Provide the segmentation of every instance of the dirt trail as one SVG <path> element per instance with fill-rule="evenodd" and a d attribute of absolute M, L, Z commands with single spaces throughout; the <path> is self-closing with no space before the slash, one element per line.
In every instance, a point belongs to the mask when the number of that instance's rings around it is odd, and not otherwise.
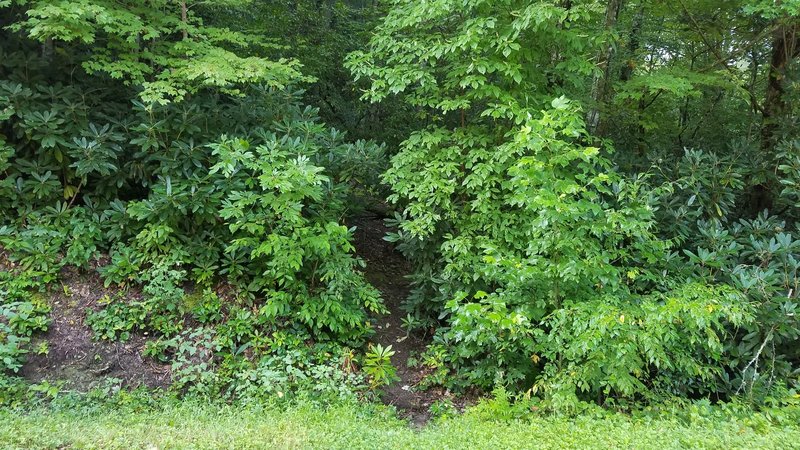
<path fill-rule="evenodd" d="M 372 338 L 373 342 L 385 346 L 390 345 L 397 353 L 391 358 L 401 380 L 384 389 L 382 401 L 387 404 L 396 406 L 400 413 L 412 420 L 416 425 L 428 421 L 430 404 L 440 397 L 436 392 L 417 392 L 415 388 L 424 374 L 420 369 L 408 367 L 407 362 L 412 354 L 418 355 L 424 350 L 426 342 L 419 336 L 412 333 L 408 335 L 402 324 L 402 320 L 407 314 L 402 305 L 409 292 L 409 284 L 406 277 L 411 271 L 411 265 L 402 255 L 395 251 L 393 244 L 383 239 L 388 230 L 380 217 L 361 217 L 351 221 L 351 226 L 356 226 L 354 243 L 358 255 L 367 262 L 366 278 L 374 286 L 381 291 L 385 304 L 389 310 L 389 314 L 378 318 L 376 333 Z"/>

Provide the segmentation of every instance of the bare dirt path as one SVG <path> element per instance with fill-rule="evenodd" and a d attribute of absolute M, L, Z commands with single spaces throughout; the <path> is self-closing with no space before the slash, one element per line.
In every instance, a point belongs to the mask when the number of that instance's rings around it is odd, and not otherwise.
<path fill-rule="evenodd" d="M 409 367 L 407 362 L 410 356 L 419 354 L 424 350 L 426 343 L 422 337 L 413 333 L 408 334 L 402 325 L 402 320 L 407 314 L 402 305 L 409 292 L 409 284 L 406 277 L 411 271 L 411 265 L 399 252 L 395 251 L 393 244 L 383 239 L 388 230 L 380 217 L 362 217 L 351 220 L 350 226 L 356 226 L 354 243 L 358 255 L 368 263 L 365 274 L 368 281 L 380 291 L 389 314 L 377 318 L 376 334 L 371 338 L 372 342 L 386 346 L 391 345 L 396 354 L 391 358 L 400 380 L 384 389 L 382 400 L 387 404 L 397 407 L 400 413 L 410 419 L 417 425 L 428 421 L 430 404 L 439 398 L 436 392 L 419 392 L 415 389 L 424 374 L 420 369 Z"/>

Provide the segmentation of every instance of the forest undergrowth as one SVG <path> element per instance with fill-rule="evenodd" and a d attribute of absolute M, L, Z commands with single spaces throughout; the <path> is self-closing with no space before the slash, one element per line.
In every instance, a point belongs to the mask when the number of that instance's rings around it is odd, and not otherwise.
<path fill-rule="evenodd" d="M 604 413 L 628 415 L 624 427 L 640 427 L 638 415 L 673 405 L 676 416 L 708 407 L 777 426 L 795 415 L 800 393 L 800 276 L 800 114 L 800 3 L 793 1 L 485 0 L 383 1 L 0 0 L 0 403 L 10 411 L 33 412 L 75 396 L 99 401 L 148 391 L 154 399 L 284 407 L 361 403 L 355 415 L 383 403 L 416 425 L 493 405 L 519 421 L 528 416 L 571 418 Z M 763 424 L 743 427 L 748 437 Z"/>

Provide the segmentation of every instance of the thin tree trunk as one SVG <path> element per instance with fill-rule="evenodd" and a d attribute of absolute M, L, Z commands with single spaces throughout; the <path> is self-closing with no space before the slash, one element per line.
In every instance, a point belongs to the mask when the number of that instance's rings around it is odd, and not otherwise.
<path fill-rule="evenodd" d="M 683 150 L 684 146 L 683 136 L 685 131 L 688 129 L 690 120 L 689 119 L 690 96 L 687 95 L 679 111 L 679 126 L 678 141 L 679 149 Z M 695 69 L 696 54 L 693 44 L 690 49 L 690 64 L 689 69 L 692 73 Z"/>
<path fill-rule="evenodd" d="M 600 124 L 601 114 L 600 109 L 603 103 L 607 98 L 609 79 L 609 74 L 611 62 L 614 52 L 614 46 L 610 40 L 605 42 L 598 56 L 598 67 L 600 70 L 594 76 L 592 86 L 592 98 L 593 104 L 587 115 L 587 126 L 590 134 L 594 134 L 600 131 Z M 622 6 L 623 0 L 609 0 L 606 11 L 604 27 L 606 32 L 610 32 L 615 28 L 619 15 Z"/>
<path fill-rule="evenodd" d="M 636 54 L 639 49 L 642 29 L 645 15 L 645 2 L 642 0 L 634 17 L 628 39 L 628 44 L 626 50 L 626 60 L 620 71 L 620 79 L 623 83 L 629 81 L 633 76 L 634 70 L 637 65 Z M 636 116 L 637 123 L 634 135 L 635 147 L 638 155 L 642 155 L 645 150 L 644 136 L 645 132 L 644 128 L 641 124 L 642 115 L 646 105 L 644 97 L 639 100 Z"/>
<path fill-rule="evenodd" d="M 183 26 L 182 36 L 185 41 L 188 37 L 188 32 L 187 28 L 188 24 L 188 10 L 187 5 L 185 0 L 182 0 L 180 4 L 181 6 L 181 19 Z"/>
<path fill-rule="evenodd" d="M 636 66 L 635 57 L 640 45 L 640 36 L 644 18 L 644 5 L 642 2 L 633 20 L 632 27 L 629 35 L 628 44 L 626 51 L 627 60 L 620 70 L 620 81 L 626 81 L 630 80 L 633 74 L 633 70 Z"/>
<path fill-rule="evenodd" d="M 42 45 L 42 55 L 43 59 L 49 63 L 51 63 L 53 58 L 54 48 L 54 42 L 52 38 L 46 38 Z"/>

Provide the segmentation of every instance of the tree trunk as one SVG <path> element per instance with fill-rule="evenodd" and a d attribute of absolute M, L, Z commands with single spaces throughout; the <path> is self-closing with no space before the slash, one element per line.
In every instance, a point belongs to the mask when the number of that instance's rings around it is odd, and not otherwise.
<path fill-rule="evenodd" d="M 778 27 L 773 35 L 765 99 L 762 110 L 761 141 L 760 145 L 762 154 L 769 155 L 773 153 L 780 127 L 780 123 L 786 114 L 786 102 L 784 97 L 785 87 L 784 79 L 787 66 L 797 57 L 800 50 L 799 28 L 797 24 L 789 24 Z M 760 183 L 751 187 L 749 202 L 750 211 L 754 214 L 764 210 L 772 210 L 774 188 L 767 183 Z"/>
<path fill-rule="evenodd" d="M 600 131 L 600 118 L 601 114 L 600 109 L 603 103 L 607 98 L 609 79 L 610 64 L 614 53 L 614 47 L 609 40 L 604 43 L 598 57 L 598 66 L 599 70 L 594 76 L 592 86 L 592 100 L 593 104 L 587 115 L 587 127 L 590 134 L 594 134 Z M 621 8 L 623 0 L 609 0 L 606 11 L 604 27 L 605 32 L 609 33 L 615 28 Z"/>
<path fill-rule="evenodd" d="M 765 101 L 762 114 L 761 149 L 768 152 L 775 144 L 776 134 L 779 130 L 779 124 L 786 111 L 786 104 L 784 96 L 785 86 L 784 80 L 786 68 L 800 52 L 800 36 L 798 32 L 800 28 L 797 23 L 778 27 L 773 36 L 769 72 L 766 91 Z"/>
<path fill-rule="evenodd" d="M 181 8 L 181 19 L 183 26 L 182 36 L 184 40 L 188 38 L 188 31 L 186 27 L 188 26 L 188 10 L 187 5 L 185 0 L 182 0 L 180 4 Z"/>
<path fill-rule="evenodd" d="M 644 4 L 641 4 L 633 20 L 632 27 L 629 35 L 628 44 L 626 51 L 627 55 L 627 59 L 620 72 L 620 81 L 628 81 L 632 78 L 633 70 L 636 66 L 635 57 L 640 45 L 640 36 L 644 18 Z"/>
<path fill-rule="evenodd" d="M 645 14 L 645 2 L 640 2 L 639 7 L 633 19 L 626 49 L 626 59 L 620 71 L 620 81 L 625 82 L 631 80 L 634 70 L 637 65 L 636 54 L 639 50 L 642 30 Z M 638 103 L 638 107 L 636 113 L 636 118 L 637 124 L 634 133 L 635 148 L 638 155 L 643 155 L 645 151 L 645 147 L 644 136 L 645 132 L 644 128 L 641 124 L 641 118 L 646 105 L 644 97 Z"/>
<path fill-rule="evenodd" d="M 54 51 L 54 42 L 52 38 L 48 37 L 42 44 L 42 58 L 49 63 L 53 63 L 52 62 Z"/>

